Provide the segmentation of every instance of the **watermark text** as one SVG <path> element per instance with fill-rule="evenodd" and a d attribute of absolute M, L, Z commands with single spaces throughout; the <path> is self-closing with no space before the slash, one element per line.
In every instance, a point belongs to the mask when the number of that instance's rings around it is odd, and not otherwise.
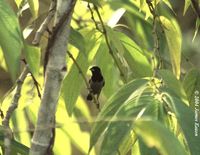
<path fill-rule="evenodd" d="M 194 135 L 197 136 L 198 136 L 200 124 L 199 123 L 199 114 L 200 104 L 200 100 L 199 95 L 200 97 L 200 93 L 197 89 L 194 93 Z"/>

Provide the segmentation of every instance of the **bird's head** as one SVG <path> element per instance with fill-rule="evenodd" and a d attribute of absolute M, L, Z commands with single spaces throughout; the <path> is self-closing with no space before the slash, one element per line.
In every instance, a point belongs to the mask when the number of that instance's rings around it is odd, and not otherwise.
<path fill-rule="evenodd" d="M 101 71 L 99 67 L 98 66 L 94 66 L 90 68 L 91 72 L 94 73 L 98 73 L 96 74 L 101 73 Z"/>

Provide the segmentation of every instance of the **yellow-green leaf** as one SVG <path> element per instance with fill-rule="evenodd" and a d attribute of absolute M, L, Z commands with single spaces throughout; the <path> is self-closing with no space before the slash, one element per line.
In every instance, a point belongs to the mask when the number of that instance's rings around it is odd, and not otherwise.
<path fill-rule="evenodd" d="M 171 61 L 173 73 L 176 75 L 176 76 L 178 80 L 180 76 L 180 72 L 181 54 L 181 50 L 182 38 L 181 34 L 180 29 L 175 21 L 173 21 L 173 19 L 170 20 L 163 16 L 161 16 L 160 19 L 162 26 L 164 30 L 168 46 L 169 50 L 169 53 Z"/>
<path fill-rule="evenodd" d="M 191 0 L 185 0 L 184 11 L 183 10 L 183 14 L 184 16 L 189 7 L 191 3 Z"/>
<path fill-rule="evenodd" d="M 187 155 L 186 151 L 185 150 L 180 143 L 176 137 L 165 127 L 160 123 L 158 121 L 150 120 L 145 120 L 141 119 L 136 121 L 135 120 L 134 129 L 134 130 L 138 136 L 141 136 L 145 143 L 150 147 L 155 147 L 161 154 L 166 155 Z"/>
<path fill-rule="evenodd" d="M 28 4 L 29 4 L 32 15 L 34 19 L 36 19 L 38 15 L 39 5 L 39 1 L 37 0 L 28 0 Z"/>

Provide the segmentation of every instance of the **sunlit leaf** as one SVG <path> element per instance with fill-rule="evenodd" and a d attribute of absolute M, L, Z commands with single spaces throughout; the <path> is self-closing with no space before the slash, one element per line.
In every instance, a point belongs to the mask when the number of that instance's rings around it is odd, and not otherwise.
<path fill-rule="evenodd" d="M 7 66 L 10 73 L 13 81 L 16 79 L 17 75 L 19 72 L 19 67 L 20 57 L 21 51 L 23 47 L 23 41 L 22 36 L 17 18 L 15 14 L 4 0 L 1 0 L 0 3 L 0 15 L 1 13 L 0 20 L 0 44 L 2 48 Z"/>
<path fill-rule="evenodd" d="M 18 9 L 21 4 L 23 0 L 15 0 L 15 4 L 16 2 Z"/>
<path fill-rule="evenodd" d="M 198 33 L 200 25 L 200 19 L 198 17 L 196 20 L 195 32 L 192 40 L 193 42 L 196 37 Z"/>
<path fill-rule="evenodd" d="M 145 2 L 144 0 L 140 0 L 140 8 L 142 8 Z"/>
<path fill-rule="evenodd" d="M 163 125 L 156 121 L 152 120 L 145 120 L 141 119 L 134 122 L 134 131 L 140 136 L 141 136 L 145 143 L 150 147 L 156 147 L 161 154 L 168 155 L 187 155 L 187 154 L 182 146 L 179 142 L 177 138 L 166 128 Z"/>
<path fill-rule="evenodd" d="M 126 35 L 122 33 L 118 32 L 117 35 L 120 39 L 124 46 L 126 50 L 126 53 L 125 51 L 124 56 L 132 72 L 132 77 L 142 77 L 151 76 L 152 74 L 152 70 L 151 65 L 146 56 L 144 51 L 131 39 Z M 141 69 L 142 68 L 144 69 Z"/>
<path fill-rule="evenodd" d="M 84 154 L 88 154 L 87 153 L 89 146 L 89 133 L 85 131 L 82 131 L 81 127 L 80 127 L 84 120 L 72 117 L 69 117 L 66 110 L 64 108 L 65 104 L 63 100 L 59 100 L 59 105 L 58 110 L 56 114 L 56 117 L 58 125 L 60 129 L 59 130 L 60 133 L 58 133 L 66 136 L 64 137 L 68 139 L 66 140 L 70 140 L 73 145 L 77 148 Z M 63 142 L 62 140 L 60 145 L 63 147 Z M 93 155 L 93 152 L 91 152 L 91 155 Z M 65 149 L 67 148 L 65 147 L 64 147 Z"/>
<path fill-rule="evenodd" d="M 3 53 L 1 46 L 0 48 L 0 66 L 6 71 L 7 71 L 7 67 L 6 64 Z"/>
<path fill-rule="evenodd" d="M 39 5 L 39 0 L 28 0 L 28 5 L 29 3 L 30 9 L 34 20 L 35 19 L 36 19 L 38 15 Z"/>
<path fill-rule="evenodd" d="M 80 52 L 85 52 L 85 42 L 84 38 L 81 33 L 76 30 L 72 28 L 71 27 L 69 38 L 69 43 L 73 45 L 74 46 L 79 49 Z"/>
<path fill-rule="evenodd" d="M 14 131 L 14 136 L 16 139 L 18 141 L 24 145 L 28 147 L 30 147 L 30 143 L 31 139 L 29 132 L 30 131 L 34 129 L 29 129 L 29 126 L 28 126 L 24 111 L 20 109 L 21 110 L 16 110 L 12 115 L 11 122 L 11 126 L 13 133 Z"/>
<path fill-rule="evenodd" d="M 23 35 L 24 39 L 27 39 L 29 35 L 33 32 L 34 28 L 31 26 L 27 26 L 23 31 Z"/>
<path fill-rule="evenodd" d="M 181 34 L 180 29 L 177 24 L 178 23 L 171 21 L 173 20 L 172 18 L 170 22 L 170 20 L 163 16 L 161 16 L 160 19 L 162 26 L 164 30 L 168 46 L 169 50 L 169 53 L 171 61 L 173 72 L 176 76 L 178 80 L 180 76 L 180 72 L 181 54 L 181 50 L 182 38 Z"/>
<path fill-rule="evenodd" d="M 121 9 L 116 10 L 108 22 L 108 26 L 113 27 L 115 26 L 124 14 L 126 10 L 123 8 L 119 8 Z"/>
<path fill-rule="evenodd" d="M 67 135 L 62 129 L 58 128 L 56 130 L 56 135 L 53 149 L 55 154 L 63 155 L 62 154 L 64 153 L 69 155 L 72 154 L 72 150 L 70 141 L 68 136 Z"/>
<path fill-rule="evenodd" d="M 184 11 L 183 10 L 183 15 L 185 15 L 185 13 L 186 13 L 188 9 L 191 4 L 191 0 L 185 0 Z"/>

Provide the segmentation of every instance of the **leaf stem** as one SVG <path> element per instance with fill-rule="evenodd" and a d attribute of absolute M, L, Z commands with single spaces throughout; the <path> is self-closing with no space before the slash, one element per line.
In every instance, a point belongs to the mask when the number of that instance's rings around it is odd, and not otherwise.
<path fill-rule="evenodd" d="M 156 8 L 154 8 L 154 7 L 150 0 L 146 0 L 146 2 L 153 17 L 153 27 L 152 32 L 154 45 L 153 47 L 153 51 L 152 62 L 153 66 L 154 74 L 155 75 L 157 69 L 161 68 L 162 66 L 162 59 L 160 53 L 159 40 L 157 26 L 157 20 L 159 20 L 159 18 L 157 14 L 156 13 Z M 156 62 L 155 58 L 157 58 L 159 62 L 158 63 L 156 66 Z M 156 2 L 155 0 L 155 4 L 156 6 Z"/>

